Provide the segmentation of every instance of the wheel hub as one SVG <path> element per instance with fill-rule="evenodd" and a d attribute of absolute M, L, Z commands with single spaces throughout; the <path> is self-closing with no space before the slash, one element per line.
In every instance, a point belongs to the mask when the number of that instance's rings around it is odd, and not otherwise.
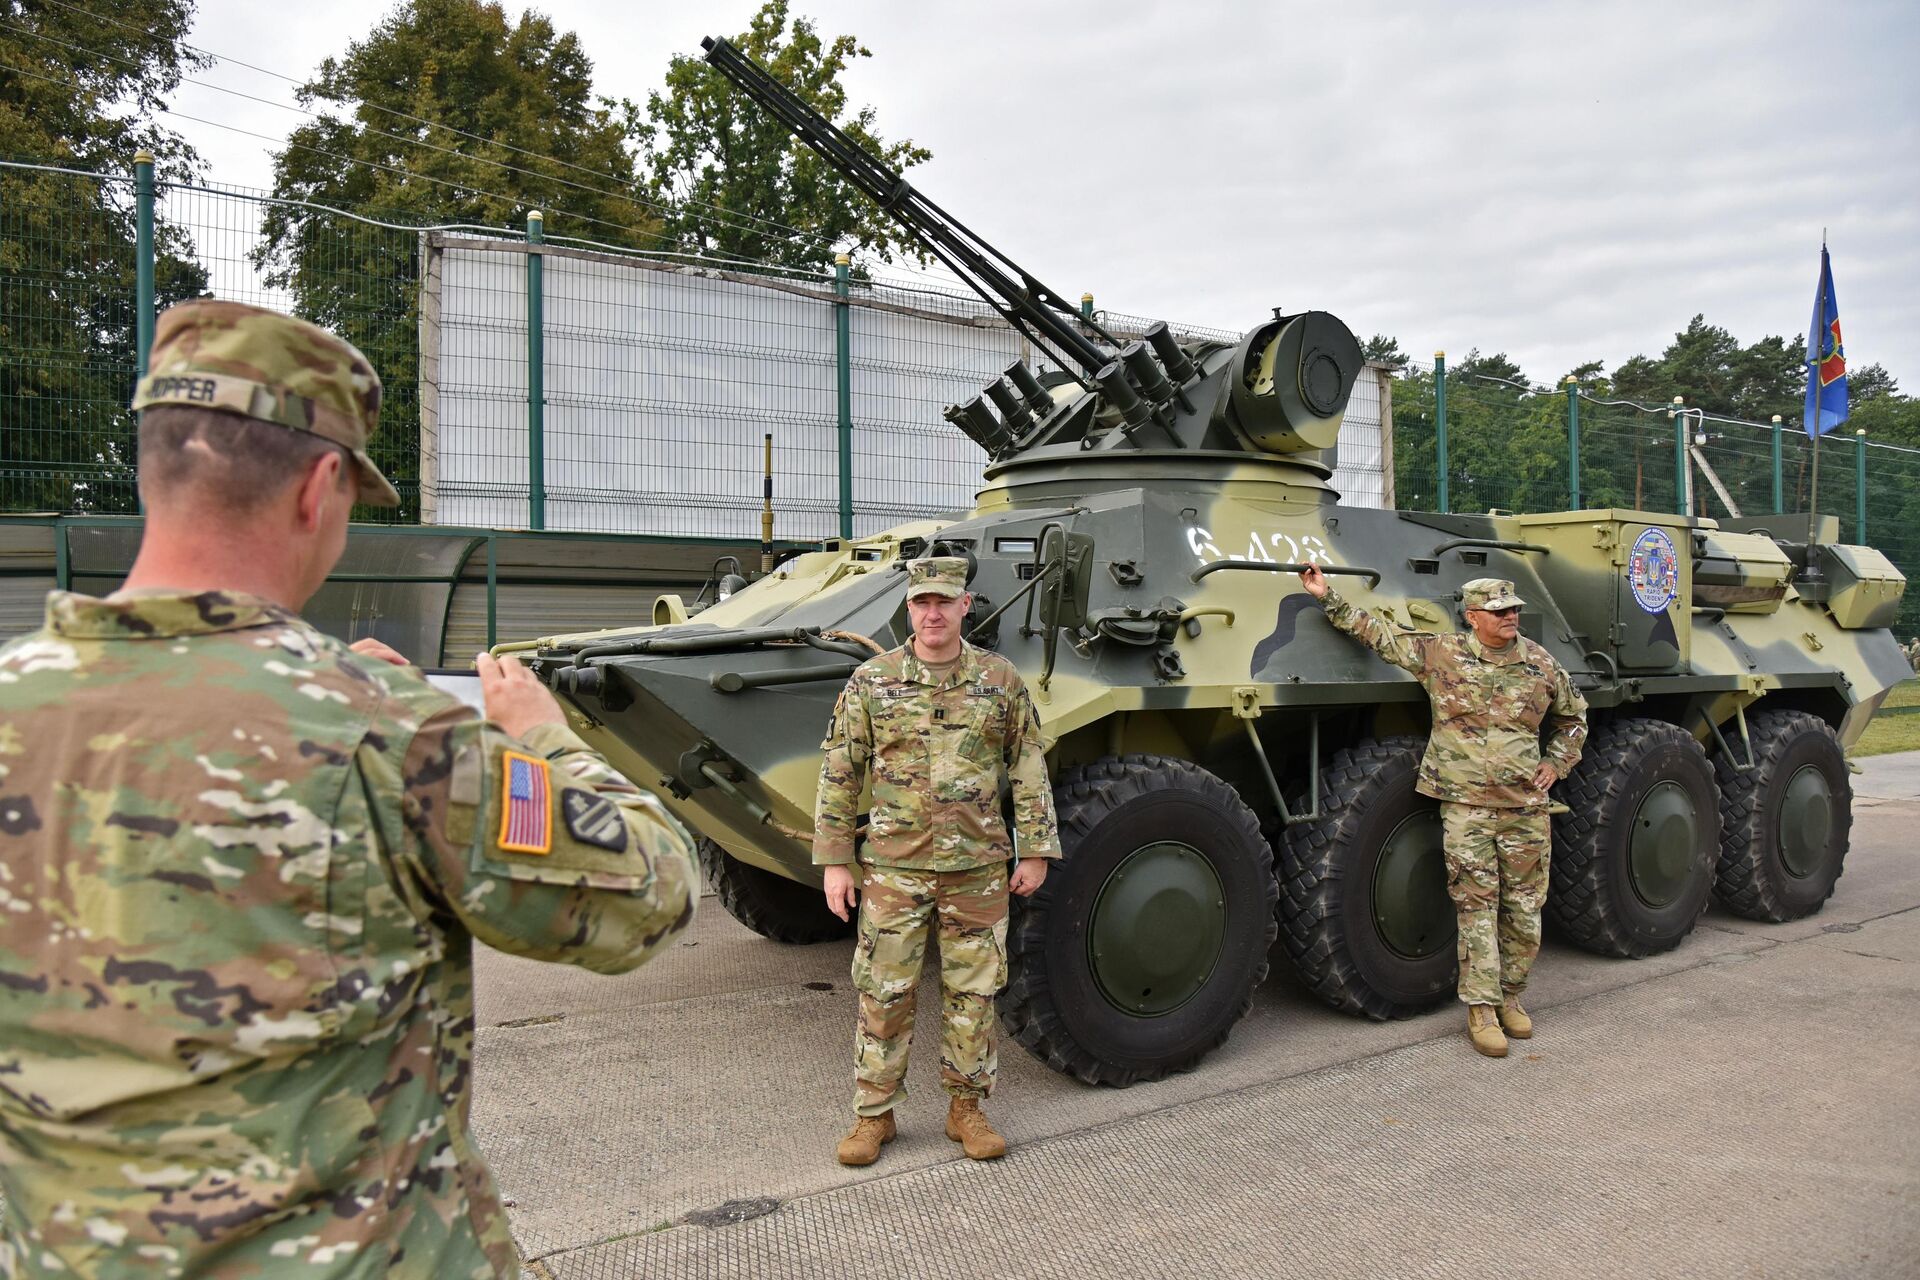
<path fill-rule="evenodd" d="M 1797 878 L 1804 878 L 1815 873 L 1824 861 L 1833 826 L 1833 794 L 1825 774 L 1814 765 L 1805 765 L 1793 775 L 1784 791 L 1779 821 L 1780 858 L 1788 872 Z"/>
<path fill-rule="evenodd" d="M 1222 884 L 1210 862 L 1190 845 L 1162 840 L 1136 849 L 1117 865 L 1095 896 L 1088 935 L 1089 963 L 1097 988 L 1113 1006 L 1134 1016 L 1155 1017 L 1177 1010 L 1204 986 L 1219 957 L 1225 935 L 1226 913 Z"/>
<path fill-rule="evenodd" d="M 1682 894 L 1695 873 L 1699 825 L 1694 800 L 1685 787 L 1673 780 L 1662 780 L 1649 790 L 1635 812 L 1632 828 L 1629 867 L 1635 893 L 1647 906 L 1657 908 L 1669 905 Z"/>
<path fill-rule="evenodd" d="M 1420 960 L 1454 946 L 1457 928 L 1456 916 L 1447 893 L 1442 824 L 1437 810 L 1424 810 L 1404 818 L 1386 838 L 1376 862 L 1372 890 L 1374 922 L 1381 941 L 1396 954 L 1408 960 Z"/>

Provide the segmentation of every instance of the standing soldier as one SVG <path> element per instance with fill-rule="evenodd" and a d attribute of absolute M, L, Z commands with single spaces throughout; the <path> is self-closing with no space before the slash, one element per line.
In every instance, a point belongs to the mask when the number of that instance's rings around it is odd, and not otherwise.
<path fill-rule="evenodd" d="M 1461 588 L 1468 634 L 1433 635 L 1394 628 L 1341 598 L 1315 565 L 1300 575 L 1306 591 L 1322 601 L 1328 621 L 1416 677 L 1430 696 L 1433 725 L 1419 773 L 1418 791 L 1441 802 L 1449 893 L 1458 911 L 1459 998 L 1469 1006 L 1468 1034 L 1473 1047 L 1486 1056 L 1505 1057 L 1508 1037 L 1529 1038 L 1533 1023 L 1519 1001 L 1541 942 L 1541 913 L 1547 893 L 1550 859 L 1549 787 L 1576 764 L 1586 732 L 1586 703 L 1544 647 L 1519 636 L 1520 601 L 1510 581 L 1477 578 Z M 1543 752 L 1539 735 L 1543 719 L 1551 730 Z"/>
<path fill-rule="evenodd" d="M 913 635 L 907 644 L 863 663 L 840 696 L 824 745 L 812 860 L 823 866 L 827 905 L 844 920 L 858 902 L 859 924 L 851 977 L 861 996 L 855 1044 L 855 1126 L 837 1147 L 843 1165 L 870 1165 L 896 1133 L 895 1107 L 903 1096 L 919 978 L 929 933 L 937 928 L 943 995 L 942 1080 L 951 1100 L 945 1131 L 973 1160 L 1000 1157 L 1007 1147 L 979 1107 L 991 1091 L 997 1064 L 994 997 L 1005 984 L 1008 894 L 1030 895 L 1043 884 L 1047 861 L 1060 855 L 1038 717 L 1022 681 L 1009 661 L 965 642 L 960 631 L 970 606 L 965 559 L 944 556 L 908 564 L 907 607 Z M 1006 867 L 1016 853 L 1002 817 L 1001 798 L 1010 783 L 1019 860 L 1009 879 Z M 856 819 L 864 783 L 871 783 L 870 820 L 856 850 Z M 852 873 L 857 853 L 861 878 L 857 892 Z"/>
<path fill-rule="evenodd" d="M 479 657 L 485 722 L 374 641 L 342 646 L 296 616 L 341 556 L 354 502 L 393 506 L 399 499 L 364 451 L 377 416 L 381 384 L 359 351 L 319 327 L 252 307 L 203 299 L 164 313 L 136 399 L 144 537 L 124 589 L 102 599 L 54 592 L 43 629 L 0 650 L 0 1276 L 516 1277 L 520 1269 L 500 1199 L 468 1128 L 473 1033 L 473 942 L 611 973 L 632 969 L 692 918 L 698 883 L 687 833 L 568 729 L 559 705 L 516 660 Z"/>

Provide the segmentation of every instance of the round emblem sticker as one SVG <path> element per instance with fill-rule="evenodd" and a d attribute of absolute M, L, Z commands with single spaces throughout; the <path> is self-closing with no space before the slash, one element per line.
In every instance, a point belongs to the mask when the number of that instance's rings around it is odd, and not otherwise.
<path fill-rule="evenodd" d="M 1629 584 L 1635 601 L 1642 610 L 1651 614 L 1664 612 L 1677 595 L 1678 575 L 1677 557 L 1673 541 L 1663 528 L 1648 528 L 1638 538 L 1633 547 L 1628 567 Z"/>

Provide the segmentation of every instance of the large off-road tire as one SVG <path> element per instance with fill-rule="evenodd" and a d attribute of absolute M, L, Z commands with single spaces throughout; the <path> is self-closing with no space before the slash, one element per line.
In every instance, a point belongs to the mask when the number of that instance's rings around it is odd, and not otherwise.
<path fill-rule="evenodd" d="M 1268 952 L 1275 936 L 1273 859 L 1255 816 L 1229 785 L 1191 761 L 1129 753 L 1062 770 L 1054 791 L 1064 853 L 1034 896 L 1014 899 L 1008 937 L 1009 981 L 997 1004 L 1007 1033 L 1048 1065 L 1089 1083 L 1124 1086 L 1190 1069 L 1225 1040 L 1268 971 Z"/>
<path fill-rule="evenodd" d="M 1708 899 L 1720 837 L 1719 796 L 1711 764 L 1694 736 L 1669 722 L 1628 717 L 1609 722 L 1596 729 L 1579 763 L 1552 791 L 1571 811 L 1552 817 L 1553 848 L 1546 914 L 1569 940 L 1592 952 L 1619 957 L 1642 957 L 1672 949 L 1691 932 Z"/>
<path fill-rule="evenodd" d="M 1748 720 L 1754 768 L 1741 772 L 1725 753 L 1715 753 L 1714 762 L 1721 795 L 1722 832 L 1714 885 L 1715 896 L 1729 911 L 1747 918 L 1777 923 L 1816 913 L 1835 890 L 1849 845 L 1852 814 L 1850 778 L 1839 738 L 1823 720 L 1803 711 L 1783 710 L 1756 714 Z M 1741 743 L 1730 744 L 1735 755 L 1746 758 Z"/>
<path fill-rule="evenodd" d="M 841 939 L 852 935 L 854 924 L 839 919 L 826 906 L 822 891 L 733 858 L 710 839 L 701 839 L 698 846 L 699 858 L 724 908 L 732 917 L 758 934 L 782 943 L 805 944 Z"/>
<path fill-rule="evenodd" d="M 1284 828 L 1278 837 L 1281 939 L 1304 985 L 1327 1004 L 1344 1012 L 1380 1019 L 1408 1016 L 1432 1007 L 1453 992 L 1457 977 L 1457 920 L 1447 889 L 1439 804 L 1415 791 L 1424 740 L 1402 737 L 1365 741 L 1336 753 L 1320 775 L 1321 818 Z"/>

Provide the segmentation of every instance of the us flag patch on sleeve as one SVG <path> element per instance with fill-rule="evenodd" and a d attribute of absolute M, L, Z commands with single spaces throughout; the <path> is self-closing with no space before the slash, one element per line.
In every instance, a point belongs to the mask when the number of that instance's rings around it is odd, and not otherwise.
<path fill-rule="evenodd" d="M 545 855 L 551 852 L 552 818 L 550 767 L 548 761 L 507 750 L 503 755 L 503 812 L 498 844 L 501 851 Z"/>

